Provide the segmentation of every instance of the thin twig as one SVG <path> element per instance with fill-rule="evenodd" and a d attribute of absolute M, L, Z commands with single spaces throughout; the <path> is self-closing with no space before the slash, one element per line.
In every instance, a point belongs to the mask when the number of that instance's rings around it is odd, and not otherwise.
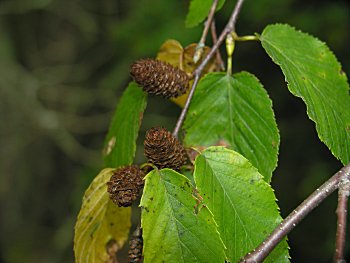
<path fill-rule="evenodd" d="M 276 227 L 274 231 L 255 249 L 247 254 L 240 262 L 253 263 L 262 262 L 277 245 L 298 223 L 316 207 L 327 197 L 338 188 L 341 187 L 342 183 L 350 180 L 350 163 L 349 163 L 334 175 L 320 187 L 315 191 L 296 208 L 288 217 L 284 219 L 280 225 Z"/>
<path fill-rule="evenodd" d="M 192 86 L 185 104 L 183 109 L 182 110 L 177 122 L 175 128 L 173 132 L 173 136 L 177 138 L 178 137 L 178 133 L 182 124 L 184 120 L 189 107 L 190 102 L 193 96 L 194 92 L 199 80 L 200 76 L 201 75 L 195 74 L 194 76 L 194 80 Z"/>
<path fill-rule="evenodd" d="M 203 30 L 201 38 L 198 44 L 197 43 L 196 51 L 194 55 L 194 60 L 195 64 L 199 60 L 202 55 L 203 51 L 203 47 L 205 46 L 205 42 L 207 35 L 209 31 L 209 28 L 212 22 L 216 9 L 218 2 L 218 0 L 214 0 L 210 9 L 207 20 L 206 19 L 204 30 Z"/>
<path fill-rule="evenodd" d="M 207 55 L 193 73 L 194 77 L 194 81 L 184 107 L 176 124 L 173 134 L 174 137 L 178 137 L 178 134 L 186 115 L 192 98 L 197 85 L 201 74 L 204 68 L 216 52 L 216 51 L 225 39 L 227 34 L 233 31 L 239 13 L 244 0 L 238 0 L 234 9 L 232 13 L 229 21 L 221 33 L 217 41 L 213 46 Z"/>
<path fill-rule="evenodd" d="M 337 223 L 336 241 L 336 245 L 334 261 L 336 263 L 345 263 L 344 256 L 345 244 L 346 236 L 346 232 L 347 210 L 347 206 L 348 198 L 350 191 L 350 182 L 348 178 L 344 178 L 343 182 L 341 184 L 338 191 L 338 204 L 336 212 L 337 216 Z"/>
<path fill-rule="evenodd" d="M 220 51 L 218 48 L 216 51 L 216 62 L 219 67 L 222 71 L 225 70 L 225 66 L 223 60 L 221 56 Z M 211 32 L 213 44 L 215 44 L 217 41 L 217 37 L 215 21 L 214 18 L 211 24 Z"/>

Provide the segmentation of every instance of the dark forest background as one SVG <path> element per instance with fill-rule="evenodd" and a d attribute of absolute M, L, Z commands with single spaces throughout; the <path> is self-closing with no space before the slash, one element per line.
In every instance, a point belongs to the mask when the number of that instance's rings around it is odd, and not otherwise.
<path fill-rule="evenodd" d="M 134 60 L 145 57 L 154 57 L 162 42 L 170 38 L 178 39 L 184 46 L 199 41 L 202 26 L 192 29 L 185 28 L 184 23 L 189 1 L 166 0 L 0 0 L 0 214 L 0 262 L 13 263 L 23 262 L 34 263 L 73 262 L 73 229 L 84 191 L 94 177 L 103 166 L 101 155 L 105 135 L 118 99 L 129 81 L 129 66 Z M 313 122 L 307 118 L 304 104 L 289 93 L 280 70 L 270 60 L 257 42 L 237 43 L 234 58 L 234 71 L 247 70 L 256 75 L 267 89 L 272 99 L 281 137 L 279 165 L 272 180 L 283 218 L 302 200 L 342 166 L 318 139 Z M 267 24 L 279 22 L 288 23 L 325 41 L 334 52 L 342 64 L 345 72 L 350 75 L 350 3 L 345 0 L 332 1 L 272 0 L 246 0 L 237 24 L 237 33 L 243 35 L 261 31 Z M 331 262 L 333 256 L 336 220 L 336 194 L 334 194 L 302 222 L 289 236 L 290 252 L 293 262 Z M 159 124 L 172 129 L 180 110 L 176 105 L 163 99 L 150 98 L 141 131 L 136 162 L 143 162 L 141 142 L 146 129 Z M 216 17 L 218 31 L 223 28 L 236 1 L 228 1 Z M 350 260 L 350 249 L 348 244 L 348 258 Z"/>

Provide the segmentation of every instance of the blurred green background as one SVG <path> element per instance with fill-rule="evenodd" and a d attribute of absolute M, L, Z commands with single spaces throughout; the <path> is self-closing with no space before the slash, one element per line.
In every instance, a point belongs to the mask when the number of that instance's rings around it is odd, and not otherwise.
<path fill-rule="evenodd" d="M 185 46 L 199 40 L 202 26 L 192 29 L 185 28 L 184 23 L 189 1 L 167 0 L 0 0 L 0 214 L 0 262 L 12 263 L 23 262 L 73 262 L 72 242 L 74 225 L 84 191 L 93 178 L 103 166 L 101 155 L 104 137 L 117 101 L 130 79 L 128 72 L 130 63 L 138 58 L 155 56 L 158 49 L 165 40 L 171 38 L 177 39 Z M 283 218 L 327 178 L 342 166 L 318 139 L 313 123 L 306 116 L 304 104 L 288 92 L 281 72 L 269 59 L 257 42 L 237 43 L 234 59 L 234 71 L 246 70 L 255 74 L 265 86 L 272 98 L 281 135 L 280 160 L 272 182 Z M 237 32 L 242 35 L 261 31 L 267 24 L 279 22 L 288 23 L 325 41 L 334 52 L 342 64 L 345 72 L 350 74 L 350 3 L 345 0 L 332 1 L 272 0 L 246 0 L 237 24 Z M 334 250 L 336 195 L 334 194 L 302 222 L 289 236 L 290 252 L 293 262 L 331 262 Z M 156 125 L 162 125 L 172 129 L 180 110 L 177 106 L 160 98 L 150 98 L 142 127 L 139 145 L 146 129 Z M 227 0 L 223 10 L 216 16 L 218 31 L 223 28 L 236 1 Z M 137 152 L 136 162 L 143 161 L 141 145 Z M 347 245 L 348 260 L 350 256 L 349 244 Z"/>

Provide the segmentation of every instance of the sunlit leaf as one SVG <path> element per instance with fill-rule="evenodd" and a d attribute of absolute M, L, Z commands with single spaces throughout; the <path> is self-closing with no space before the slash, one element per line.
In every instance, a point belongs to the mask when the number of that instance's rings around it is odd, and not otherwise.
<path fill-rule="evenodd" d="M 296 30 L 288 25 L 270 25 L 265 28 L 260 38 L 262 45 L 268 54 L 276 64 L 280 66 L 286 78 L 290 92 L 304 101 L 307 107 L 307 113 L 310 119 L 316 123 L 316 128 L 319 138 L 326 144 L 333 154 L 345 164 L 350 163 L 350 104 L 349 87 L 345 73 L 341 70 L 341 66 L 334 55 L 324 43 L 309 35 Z"/>
<path fill-rule="evenodd" d="M 128 208 L 118 207 L 110 201 L 107 189 L 107 183 L 111 176 L 114 169 L 107 168 L 101 171 L 93 181 L 85 193 L 82 206 L 80 211 L 78 217 L 75 227 L 74 245 L 75 259 L 75 263 L 107 262 L 115 257 L 115 253 L 123 246 L 128 237 L 129 229 L 131 224 L 130 220 L 131 210 Z"/>
<path fill-rule="evenodd" d="M 222 147 L 210 147 L 197 157 L 195 164 L 195 168 L 194 177 L 199 194 L 203 197 L 203 201 L 212 212 L 217 223 L 220 234 L 227 248 L 227 255 L 230 262 L 238 262 L 240 258 L 260 244 L 268 235 L 281 221 L 276 203 L 273 191 L 269 184 L 264 181 L 262 175 L 250 164 L 248 160 L 236 152 Z M 289 262 L 288 246 L 286 241 L 282 241 L 269 256 L 264 262 Z"/>
<path fill-rule="evenodd" d="M 240 153 L 252 162 L 264 176 L 265 180 L 269 182 L 273 171 L 277 164 L 279 140 L 279 135 L 272 108 L 272 104 L 266 91 L 259 82 L 253 75 L 246 72 L 241 72 L 232 77 L 224 73 L 209 73 L 200 81 L 191 103 L 184 125 L 185 132 L 186 132 L 184 141 L 187 146 L 195 146 L 226 145 Z"/>
<path fill-rule="evenodd" d="M 162 170 L 155 170 L 148 174 L 145 179 L 145 187 L 141 202 L 142 212 L 142 222 L 144 246 L 144 263 L 150 263 L 165 262 L 169 263 L 212 262 L 225 262 L 224 246 L 217 231 L 217 227 L 208 208 L 199 204 L 192 194 L 192 188 L 188 179 L 184 176 L 170 169 L 164 169 Z M 198 209 L 194 208 L 198 204 Z"/>
<path fill-rule="evenodd" d="M 197 25 L 201 22 L 205 20 L 205 19 L 208 15 L 211 7 L 213 3 L 213 0 L 191 0 L 189 11 L 186 18 L 186 26 L 189 27 L 193 27 Z M 218 3 L 216 10 L 218 10 L 222 7 L 225 2 L 225 0 L 219 0 Z"/>
<path fill-rule="evenodd" d="M 104 152 L 105 165 L 108 167 L 118 167 L 124 165 L 128 165 L 132 164 L 136 148 L 136 141 L 147 101 L 147 95 L 135 82 L 131 82 L 123 94 L 119 102 L 108 132 L 105 143 Z"/>

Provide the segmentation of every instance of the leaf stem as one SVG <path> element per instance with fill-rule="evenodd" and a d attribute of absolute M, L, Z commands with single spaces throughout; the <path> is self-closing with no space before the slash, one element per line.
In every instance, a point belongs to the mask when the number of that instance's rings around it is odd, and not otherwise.
<path fill-rule="evenodd" d="M 232 32 L 231 34 L 234 39 L 234 40 L 239 41 L 259 41 L 259 37 L 256 35 L 250 35 L 242 36 L 238 36 L 236 32 Z"/>
<path fill-rule="evenodd" d="M 340 170 L 321 186 L 315 191 L 306 199 L 276 227 L 274 231 L 255 249 L 247 254 L 240 262 L 251 263 L 262 262 L 269 254 L 288 233 L 307 215 L 316 207 L 327 197 L 338 188 L 342 188 L 344 183 L 350 181 L 350 163 L 344 167 Z"/>
<path fill-rule="evenodd" d="M 217 41 L 213 46 L 210 51 L 197 68 L 194 72 L 194 81 L 189 94 L 187 98 L 186 102 L 179 117 L 172 135 L 177 138 L 178 134 L 186 115 L 192 98 L 195 90 L 200 78 L 200 76 L 204 68 L 216 52 L 219 47 L 225 39 L 228 34 L 233 31 L 240 11 L 244 0 L 238 0 L 234 9 L 232 13 L 229 21 L 221 33 Z"/>
<path fill-rule="evenodd" d="M 232 57 L 235 46 L 235 42 L 233 37 L 232 34 L 228 34 L 226 37 L 226 42 L 227 60 L 227 75 L 231 76 L 232 74 Z"/>
<path fill-rule="evenodd" d="M 209 30 L 209 28 L 213 20 L 213 19 L 216 9 L 218 2 L 218 0 L 213 0 L 213 2 L 209 12 L 207 20 L 206 20 L 204 29 L 200 40 L 196 47 L 196 51 L 195 52 L 193 58 L 194 63 L 197 63 L 200 59 L 203 53 L 203 49 L 205 45 L 205 41 Z"/>
<path fill-rule="evenodd" d="M 350 182 L 348 178 L 344 178 L 343 182 L 340 184 L 338 192 L 338 204 L 336 212 L 337 216 L 337 223 L 336 241 L 336 245 L 334 261 L 336 263 L 341 263 L 345 262 L 344 257 L 345 244 L 346 236 L 346 231 L 347 211 L 347 207 L 348 197 L 350 193 Z"/>

